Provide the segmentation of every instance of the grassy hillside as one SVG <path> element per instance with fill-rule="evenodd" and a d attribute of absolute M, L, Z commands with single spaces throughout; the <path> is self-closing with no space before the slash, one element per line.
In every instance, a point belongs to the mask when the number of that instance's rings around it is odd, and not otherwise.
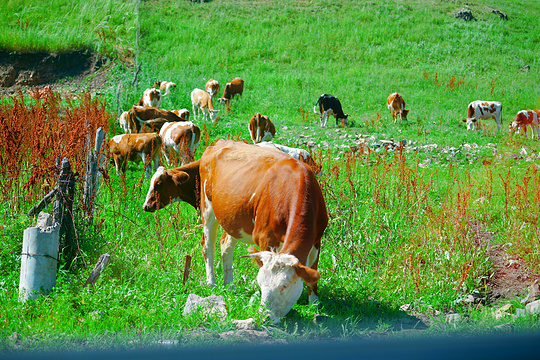
<path fill-rule="evenodd" d="M 141 26 L 139 63 L 115 69 L 104 95 L 110 111 L 128 110 L 157 79 L 177 82 L 177 88 L 163 102 L 165 109 L 191 108 L 189 93 L 195 88 L 202 88 L 210 77 L 223 84 L 238 76 L 246 80 L 243 98 L 233 100 L 231 113 L 221 107 L 218 125 L 197 121 L 205 135 L 196 157 L 216 138 L 248 139 L 247 122 L 256 111 L 268 115 L 277 126 L 276 142 L 303 147 L 311 140 L 314 157 L 324 166 L 320 180 L 331 220 L 322 240 L 320 305 L 307 306 L 307 290 L 283 321 L 274 335 L 293 341 L 385 333 L 402 329 L 400 305 L 408 304 L 437 323 L 432 332 L 489 332 L 506 319 L 494 320 L 491 306 L 470 306 L 464 301 L 470 293 L 486 298 L 493 267 L 482 232 L 494 235 L 486 241 L 508 248 L 509 258 L 526 262 L 531 276 L 540 272 L 540 250 L 537 243 L 540 188 L 538 166 L 539 141 L 508 135 L 508 125 L 519 109 L 539 108 L 540 4 L 536 1 L 482 1 L 471 5 L 458 1 L 308 1 L 215 1 L 207 3 L 150 0 L 141 2 L 138 20 Z M 79 238 L 82 253 L 73 269 L 61 269 L 57 288 L 51 295 L 28 305 L 17 303 L 20 238 L 11 237 L 3 244 L 0 269 L 4 275 L 0 287 L 0 348 L 38 348 L 43 345 L 66 348 L 64 338 L 79 340 L 86 346 L 134 347 L 160 339 L 177 339 L 190 344 L 194 330 L 201 327 L 213 334 L 233 328 L 231 320 L 253 317 L 261 324 L 256 265 L 242 258 L 247 246 L 238 244 L 234 261 L 236 293 L 221 286 L 211 289 L 200 285 L 206 276 L 199 242 L 203 230 L 197 212 L 186 204 L 174 204 L 154 214 L 141 212 L 149 182 L 141 180 L 142 166 L 131 165 L 124 180 L 112 171 L 103 181 L 94 225 L 81 227 Z M 71 10 L 60 11 L 61 6 L 27 5 L 12 1 L 0 5 L 10 36 L 3 46 L 15 49 L 90 47 L 118 56 L 113 49 L 135 49 L 134 2 L 111 1 L 92 6 L 77 2 L 62 3 Z M 484 121 L 481 132 L 467 132 L 463 122 L 468 102 L 479 99 L 503 102 L 503 129 L 498 132 L 493 121 Z M 183 317 L 183 306 L 189 293 L 224 295 L 229 314 L 225 322 L 205 320 L 201 314 Z M 328 129 L 320 128 L 312 107 L 321 93 L 337 95 L 351 120 L 351 127 L 338 130 L 330 119 Z M 393 124 L 385 102 L 389 92 L 400 91 L 410 109 L 408 123 Z M 107 251 L 112 259 L 95 290 L 81 287 L 98 256 Z M 6 218 L 2 235 L 21 233 L 34 220 L 24 217 Z M 434 313 L 456 311 L 469 315 L 476 322 L 448 325 Z M 413 144 L 403 151 L 387 151 L 376 142 L 385 139 L 404 139 Z M 19 201 L 2 205 L 2 213 L 25 212 L 32 204 Z M 524 317 L 513 322 L 516 330 L 538 330 L 537 322 Z M 184 286 L 181 280 L 185 255 L 193 255 L 191 276 Z M 467 7 L 478 20 L 469 22 L 454 18 L 453 13 Z M 56 46 L 38 42 L 33 25 L 38 19 L 44 28 L 43 37 Z M 29 26 L 16 27 L 15 14 L 28 14 Z M 98 28 L 107 17 L 110 34 L 100 39 Z M 495 8 L 508 14 L 507 22 L 491 12 Z M 74 14 L 74 22 L 57 20 L 63 14 Z M 53 34 L 72 33 L 73 43 Z M 111 124 L 109 137 L 121 131 L 117 124 Z M 222 279 L 222 266 L 216 261 L 218 284 Z M 314 315 L 321 316 L 326 321 L 313 324 Z"/>

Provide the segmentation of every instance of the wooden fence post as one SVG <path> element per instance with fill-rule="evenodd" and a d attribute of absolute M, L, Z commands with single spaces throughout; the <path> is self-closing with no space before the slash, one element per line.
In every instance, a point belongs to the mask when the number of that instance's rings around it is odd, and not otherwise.
<path fill-rule="evenodd" d="M 83 201 L 84 207 L 89 224 L 93 221 L 93 217 L 95 199 L 99 185 L 98 170 L 97 172 L 98 167 L 102 165 L 103 157 L 100 152 L 104 138 L 104 132 L 101 126 L 96 132 L 95 143 L 94 150 L 89 152 L 87 156 L 86 173 L 84 190 Z"/>
<path fill-rule="evenodd" d="M 74 236 L 73 208 L 73 204 L 75 188 L 75 180 L 74 175 L 71 170 L 71 166 L 68 159 L 64 157 L 61 162 L 59 155 L 56 160 L 56 164 L 60 169 L 58 180 L 58 190 L 56 194 L 53 211 L 53 224 L 60 224 L 60 245 L 61 251 L 66 258 L 67 268 L 70 268 L 72 263 L 75 258 L 77 252 L 77 248 Z"/>

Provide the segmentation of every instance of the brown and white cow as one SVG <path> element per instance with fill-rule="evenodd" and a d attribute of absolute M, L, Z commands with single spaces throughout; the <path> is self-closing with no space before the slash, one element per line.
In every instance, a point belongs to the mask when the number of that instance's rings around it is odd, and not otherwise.
<path fill-rule="evenodd" d="M 275 135 L 276 130 L 274 125 L 268 116 L 257 113 L 250 120 L 248 126 L 249 133 L 254 145 L 262 141 L 271 141 Z"/>
<path fill-rule="evenodd" d="M 317 270 L 321 238 L 328 222 L 328 217 L 323 195 L 313 172 L 303 163 L 282 152 L 239 142 L 219 140 L 215 146 L 207 147 L 200 160 L 175 169 L 165 169 L 161 166 L 154 175 L 143 207 L 145 211 L 153 212 L 173 202 L 184 201 L 201 210 L 203 225 L 203 253 L 205 257 L 207 282 L 211 286 L 216 284 L 213 265 L 218 224 L 225 230 L 220 240 L 225 285 L 232 282 L 232 258 L 234 248 L 238 241 L 259 246 L 260 251 L 250 248 L 251 255 L 244 256 L 255 259 L 260 267 L 257 280 L 261 289 L 261 303 L 267 306 L 271 319 L 277 320 L 287 314 L 302 293 L 302 279 L 307 283 L 310 303 L 317 300 L 317 283 L 320 277 Z"/>
<path fill-rule="evenodd" d="M 523 129 L 523 133 L 527 138 L 527 126 L 530 126 L 532 130 L 532 138 L 540 138 L 540 134 L 538 132 L 538 126 L 540 115 L 540 110 L 520 110 L 516 115 L 514 121 L 510 124 L 509 128 L 510 132 L 518 132 L 519 134 L 520 129 Z"/>
<path fill-rule="evenodd" d="M 161 107 L 162 99 L 161 91 L 158 89 L 150 88 L 152 89 L 146 89 L 143 94 L 136 106 L 154 107 L 158 108 Z"/>
<path fill-rule="evenodd" d="M 162 95 L 162 96 L 166 96 L 170 94 L 170 90 L 174 88 L 176 88 L 176 84 L 172 82 L 164 81 L 156 81 L 153 86 L 154 88 L 158 88 L 161 91 Z"/>
<path fill-rule="evenodd" d="M 244 88 L 244 80 L 237 77 L 230 82 L 225 85 L 224 90 L 222 97 L 218 99 L 219 103 L 226 105 L 226 109 L 230 111 L 230 101 L 234 96 L 238 95 L 242 96 Z"/>
<path fill-rule="evenodd" d="M 196 88 L 191 93 L 191 97 L 193 112 L 193 116 L 195 121 L 197 120 L 196 115 L 199 110 L 199 115 L 202 113 L 203 120 L 207 120 L 206 119 L 209 114 L 211 121 L 215 122 L 217 118 L 217 114 L 219 110 L 214 110 L 212 99 L 210 95 L 206 91 Z"/>
<path fill-rule="evenodd" d="M 141 159 L 146 165 L 147 158 L 154 161 L 154 169 L 157 169 L 159 165 L 159 155 L 162 143 L 162 139 L 160 135 L 155 133 L 149 133 L 145 134 L 128 134 L 118 135 L 112 138 L 108 143 L 109 151 L 109 155 L 114 161 L 116 169 L 117 175 L 120 175 L 120 170 L 125 174 L 127 167 L 127 162 L 130 161 L 137 163 L 141 163 Z M 146 179 L 150 178 L 151 172 L 150 166 L 145 166 Z"/>
<path fill-rule="evenodd" d="M 144 107 L 135 105 L 129 110 L 127 115 L 128 123 L 129 133 L 156 132 L 159 132 L 164 123 L 168 122 L 185 121 L 174 113 L 170 111 L 153 107 Z"/>
<path fill-rule="evenodd" d="M 173 110 L 173 113 L 180 117 L 181 118 L 186 121 L 189 121 L 189 117 L 190 113 L 188 109 L 182 108 L 184 109 L 179 109 Z"/>
<path fill-rule="evenodd" d="M 482 101 L 479 100 L 471 102 L 468 106 L 467 111 L 467 118 L 461 120 L 466 123 L 467 127 L 467 131 L 472 130 L 478 129 L 478 125 L 477 121 L 483 119 L 494 119 L 497 125 L 497 129 L 500 130 L 502 123 L 502 103 L 495 101 Z"/>
<path fill-rule="evenodd" d="M 205 91 L 209 93 L 213 101 L 215 98 L 218 94 L 220 87 L 219 83 L 218 81 L 213 79 L 209 79 L 206 84 L 205 87 Z"/>
<path fill-rule="evenodd" d="M 309 167 L 311 168 L 313 172 L 317 175 L 321 175 L 321 166 L 316 163 L 309 152 L 304 149 L 291 147 L 279 144 L 269 141 L 263 141 L 256 144 L 258 146 L 276 149 L 276 150 L 281 151 L 293 157 L 294 158 L 303 162 Z"/>
<path fill-rule="evenodd" d="M 169 151 L 172 150 L 176 152 L 179 156 L 182 164 L 193 161 L 195 152 L 200 140 L 200 129 L 191 122 L 172 122 L 170 123 L 166 123 L 161 129 L 160 134 L 163 140 L 163 154 L 166 159 L 168 166 L 172 165 L 169 158 Z"/>
<path fill-rule="evenodd" d="M 409 109 L 405 109 L 405 102 L 403 98 L 399 93 L 395 92 L 390 94 L 387 99 L 387 106 L 392 115 L 395 124 L 399 115 L 400 122 L 407 119 Z"/>
<path fill-rule="evenodd" d="M 128 133 L 130 132 L 129 127 L 129 122 L 128 117 L 129 113 L 128 111 L 124 111 L 120 116 L 118 121 L 120 126 L 124 131 L 124 133 Z"/>

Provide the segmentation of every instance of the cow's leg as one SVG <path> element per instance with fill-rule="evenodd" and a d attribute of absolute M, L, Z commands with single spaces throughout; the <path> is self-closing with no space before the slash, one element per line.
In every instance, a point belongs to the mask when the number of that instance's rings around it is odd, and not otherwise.
<path fill-rule="evenodd" d="M 306 262 L 306 266 L 311 268 L 317 270 L 318 266 L 319 256 L 319 250 L 313 246 L 311 249 Z M 307 284 L 308 290 L 308 294 L 309 304 L 317 303 L 319 301 L 317 283 L 311 284 L 312 285 Z"/>
<path fill-rule="evenodd" d="M 201 203 L 201 210 L 203 221 L 203 235 L 204 233 L 203 253 L 205 258 L 207 285 L 212 286 L 216 285 L 214 270 L 213 265 L 215 253 L 215 245 L 217 238 L 217 230 L 218 224 L 213 209 L 212 203 L 206 196 L 205 190 L 203 192 L 205 195 L 204 199 Z"/>
<path fill-rule="evenodd" d="M 151 160 L 152 159 L 147 159 L 148 155 L 144 152 L 141 152 L 140 155 L 143 163 L 145 174 L 145 178 L 148 180 L 151 176 L 151 167 L 149 163 L 147 165 L 147 160 Z"/>
<path fill-rule="evenodd" d="M 238 241 L 238 240 L 232 237 L 225 232 L 224 231 L 220 239 L 221 251 L 222 260 L 223 264 L 224 278 L 224 285 L 226 285 L 233 282 L 233 270 L 232 265 L 233 255 L 234 249 Z"/>
<path fill-rule="evenodd" d="M 326 125 L 328 117 L 328 111 L 323 111 L 321 114 L 321 127 L 326 127 Z"/>
<path fill-rule="evenodd" d="M 118 157 L 114 157 L 114 160 L 116 171 L 117 176 L 120 176 L 120 163 L 121 159 Z"/>
<path fill-rule="evenodd" d="M 194 104 L 192 104 L 192 106 L 194 121 L 198 120 L 196 118 L 196 105 Z"/>

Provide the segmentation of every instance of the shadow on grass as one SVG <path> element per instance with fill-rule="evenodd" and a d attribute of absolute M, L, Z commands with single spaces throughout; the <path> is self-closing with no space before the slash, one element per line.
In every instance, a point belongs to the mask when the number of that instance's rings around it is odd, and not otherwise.
<path fill-rule="evenodd" d="M 302 295 L 298 302 L 283 320 L 282 324 L 285 330 L 290 333 L 312 334 L 317 337 L 324 335 L 331 337 L 348 337 L 356 335 L 362 335 L 385 334 L 389 332 L 420 330 L 426 330 L 429 326 L 421 318 L 408 314 L 392 305 L 381 302 L 367 295 L 365 289 L 360 289 L 355 293 L 342 289 L 331 288 L 319 290 L 320 304 L 309 305 L 306 292 Z"/>

